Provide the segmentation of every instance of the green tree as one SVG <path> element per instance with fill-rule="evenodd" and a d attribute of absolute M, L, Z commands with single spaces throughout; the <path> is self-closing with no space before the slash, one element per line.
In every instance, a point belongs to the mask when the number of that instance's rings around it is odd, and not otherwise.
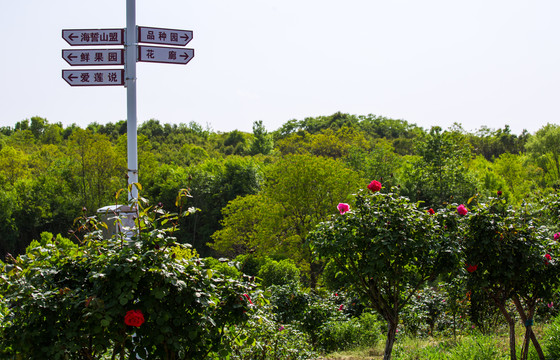
<path fill-rule="evenodd" d="M 214 243 L 213 247 L 222 251 L 231 251 L 237 248 L 237 252 L 251 250 L 274 255 L 281 255 L 294 259 L 305 271 L 310 278 L 310 283 L 314 287 L 322 265 L 312 261 L 309 251 L 303 244 L 308 233 L 320 222 L 335 212 L 338 204 L 359 188 L 360 179 L 357 173 L 345 167 L 341 161 L 308 155 L 288 155 L 269 166 L 265 171 L 266 181 L 258 197 L 244 198 L 238 197 L 225 207 L 222 228 L 213 235 Z"/>
<path fill-rule="evenodd" d="M 274 145 L 273 139 L 271 135 L 267 131 L 263 124 L 262 120 L 253 122 L 253 139 L 250 145 L 249 153 L 252 155 L 260 154 L 267 155 L 271 153 L 273 149 Z"/>
<path fill-rule="evenodd" d="M 309 236 L 308 241 L 314 255 L 322 259 L 329 259 L 336 268 L 336 272 L 341 273 L 348 281 L 347 286 L 358 294 L 382 316 L 387 324 L 387 336 L 384 355 L 385 360 L 390 359 L 394 343 L 401 310 L 409 303 L 412 296 L 427 282 L 453 267 L 458 254 L 453 238 L 440 221 L 451 227 L 453 220 L 453 216 L 431 215 L 418 208 L 418 204 L 412 203 L 405 197 L 397 196 L 392 190 L 388 192 L 376 192 L 372 194 L 359 193 L 356 197 L 355 206 L 348 211 L 320 224 Z"/>
<path fill-rule="evenodd" d="M 537 131 L 526 143 L 526 149 L 528 153 L 532 158 L 544 171 L 544 181 L 546 185 L 560 185 L 560 126 L 553 124 L 547 124 Z"/>
<path fill-rule="evenodd" d="M 438 206 L 446 202 L 465 202 L 476 193 L 477 183 L 473 176 L 468 171 L 466 166 L 471 154 L 469 145 L 461 129 L 454 128 L 449 131 L 444 131 L 439 127 L 432 127 L 424 142 L 419 145 L 419 154 L 422 156 L 412 163 L 410 171 L 403 173 L 403 193 L 412 199 L 425 202 L 427 207 Z"/>
<path fill-rule="evenodd" d="M 512 360 L 516 358 L 515 333 L 515 319 L 506 306 L 507 300 L 513 300 L 517 311 L 525 326 L 525 338 L 523 346 L 522 359 L 527 359 L 529 340 L 533 341 L 540 358 L 545 359 L 532 328 L 537 302 L 541 299 L 549 301 L 559 282 L 559 268 L 560 248 L 551 231 L 545 225 L 543 208 L 526 204 L 519 208 L 508 205 L 505 199 L 497 197 L 486 203 L 477 204 L 461 223 L 460 232 L 463 242 L 465 268 L 468 273 L 468 285 L 470 289 L 480 289 L 493 301 L 500 310 L 509 327 L 510 337 L 510 356 Z"/>

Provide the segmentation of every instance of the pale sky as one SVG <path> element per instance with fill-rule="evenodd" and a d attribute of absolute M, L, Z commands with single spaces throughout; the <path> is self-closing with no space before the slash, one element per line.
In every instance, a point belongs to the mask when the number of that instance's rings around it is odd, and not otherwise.
<path fill-rule="evenodd" d="M 547 123 L 560 123 L 560 0 L 286 0 L 278 1 L 256 0 L 137 0 L 137 26 L 192 30 L 195 38 L 186 46 L 195 50 L 195 58 L 186 65 L 143 63 L 137 65 L 138 123 L 154 118 L 163 123 L 186 123 L 193 121 L 217 131 L 241 130 L 250 132 L 254 121 L 261 120 L 268 130 L 275 130 L 288 120 L 332 114 L 338 111 L 358 115 L 374 114 L 409 121 L 427 129 L 435 125 L 447 128 L 457 121 L 469 132 L 481 127 L 500 128 L 508 124 L 517 135 L 524 129 L 534 132 Z M 126 0 L 25 0 L 17 1 L 1 0 L 0 29 L 3 50 L 0 56 L 0 126 L 14 126 L 16 122 L 36 115 L 47 118 L 50 123 L 77 124 L 83 127 L 94 121 L 102 124 L 126 119 L 126 89 L 122 87 L 71 87 L 62 78 L 62 69 L 79 70 L 62 60 L 61 49 L 72 49 L 60 36 L 63 29 L 125 28 L 126 24 Z"/>

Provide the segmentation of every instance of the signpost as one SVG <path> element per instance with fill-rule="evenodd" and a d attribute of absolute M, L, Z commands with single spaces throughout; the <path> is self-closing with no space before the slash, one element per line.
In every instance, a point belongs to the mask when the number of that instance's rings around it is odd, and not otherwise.
<path fill-rule="evenodd" d="M 89 46 L 93 45 L 97 46 L 118 45 L 124 45 L 124 29 L 68 29 L 62 30 L 62 37 L 70 46 Z"/>
<path fill-rule="evenodd" d="M 140 27 L 136 25 L 136 5 L 135 0 L 126 0 L 126 29 L 119 28 L 111 29 L 62 29 L 62 38 L 71 46 L 124 46 L 124 48 L 102 49 L 62 50 L 62 57 L 71 66 L 89 66 L 124 65 L 124 69 L 98 69 L 76 70 L 62 70 L 62 77 L 71 86 L 120 86 L 124 85 L 127 89 L 127 141 L 128 183 L 131 188 L 129 200 L 138 199 L 138 191 L 134 184 L 138 183 L 137 136 L 136 61 L 175 64 L 187 64 L 194 56 L 194 49 L 183 48 L 193 39 L 193 32 L 189 30 L 184 30 L 148 27 Z M 137 45 L 143 43 L 161 45 L 165 46 L 155 46 Z"/>
<path fill-rule="evenodd" d="M 71 49 L 69 50 L 62 50 L 62 56 L 65 61 L 72 66 L 95 66 L 114 65 L 124 65 L 124 49 L 97 49 L 75 50 Z"/>
<path fill-rule="evenodd" d="M 179 30 L 159 28 L 146 27 L 142 27 L 138 26 L 138 42 L 145 43 L 165 45 L 185 46 L 192 40 L 193 36 L 193 32 L 189 30 Z"/>
<path fill-rule="evenodd" d="M 169 47 L 165 47 L 147 46 L 139 45 L 138 57 L 138 61 L 143 62 L 169 63 L 174 64 L 187 64 L 194 56 L 194 49 L 182 48 Z"/>
<path fill-rule="evenodd" d="M 120 86 L 124 85 L 124 69 L 104 69 L 102 70 L 62 70 L 62 78 L 71 86 Z"/>

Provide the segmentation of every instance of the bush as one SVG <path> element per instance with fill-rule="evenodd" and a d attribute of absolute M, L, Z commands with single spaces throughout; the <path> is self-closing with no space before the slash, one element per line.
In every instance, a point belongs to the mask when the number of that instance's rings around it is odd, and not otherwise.
<path fill-rule="evenodd" d="M 376 316 L 370 313 L 365 312 L 358 318 L 353 318 L 341 320 L 330 320 L 321 326 L 319 341 L 319 345 L 324 351 L 328 352 L 350 350 L 357 348 L 368 347 L 372 347 L 382 338 L 381 329 L 381 325 Z"/>
<path fill-rule="evenodd" d="M 65 241 L 53 243 L 44 238 L 44 246 L 37 243 L 16 259 L 10 258 L 8 263 L 0 265 L 0 293 L 3 297 L 0 308 L 3 318 L 0 324 L 0 357 L 44 359 L 97 359 L 119 355 L 119 359 L 140 357 L 146 359 L 191 358 L 202 359 L 208 355 L 220 358 L 228 357 L 230 345 L 223 336 L 224 331 L 247 320 L 252 307 L 250 303 L 250 285 L 241 278 L 228 277 L 208 268 L 198 258 L 178 259 L 172 248 L 179 246 L 172 235 L 178 217 L 158 210 L 138 212 L 132 239 L 128 240 L 117 236 L 105 240 L 94 218 L 82 218 L 81 229 L 88 229 L 83 238 L 75 238 L 81 243 L 77 245 Z M 129 315 L 134 309 L 135 321 L 130 321 Z M 166 223 L 174 225 L 164 229 Z"/>
<path fill-rule="evenodd" d="M 560 316 L 558 316 L 546 330 L 544 336 L 544 344 L 545 352 L 547 355 L 547 359 L 554 360 L 560 360 Z"/>
<path fill-rule="evenodd" d="M 230 328 L 226 335 L 234 345 L 231 360 L 265 360 L 274 359 L 291 360 L 316 359 L 317 355 L 312 349 L 309 336 L 294 325 L 284 324 L 274 320 L 271 314 L 272 309 L 270 305 L 261 304 L 255 312 L 251 313 L 248 321 L 241 326 L 234 328 Z"/>
<path fill-rule="evenodd" d="M 281 286 L 299 282 L 300 275 L 300 271 L 292 260 L 288 259 L 277 261 L 266 258 L 266 260 L 260 268 L 258 272 L 258 277 L 261 278 L 262 284 L 266 287 L 273 285 L 277 285 Z"/>

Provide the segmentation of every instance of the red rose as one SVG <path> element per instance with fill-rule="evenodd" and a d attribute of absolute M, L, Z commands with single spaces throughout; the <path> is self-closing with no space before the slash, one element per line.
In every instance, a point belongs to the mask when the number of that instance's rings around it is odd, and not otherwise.
<path fill-rule="evenodd" d="M 498 196 L 501 196 L 502 195 L 502 191 L 500 190 L 498 190 L 497 193 Z"/>
<path fill-rule="evenodd" d="M 143 313 L 139 310 L 129 310 L 126 314 L 124 320 L 125 324 L 129 326 L 140 327 L 145 321 Z"/>
<path fill-rule="evenodd" d="M 378 181 L 374 180 L 366 187 L 373 192 L 377 192 L 381 190 L 382 186 L 382 184 Z"/>
<path fill-rule="evenodd" d="M 467 263 L 467 268 L 466 268 L 469 273 L 472 273 L 477 270 L 477 265 L 468 265 Z"/>
<path fill-rule="evenodd" d="M 248 294 L 243 294 L 243 295 L 247 300 L 250 304 L 253 304 Z"/>
<path fill-rule="evenodd" d="M 547 262 L 551 260 L 552 260 L 552 256 L 551 255 L 547 253 L 545 256 L 545 257 L 547 261 Z"/>
<path fill-rule="evenodd" d="M 431 208 L 427 210 L 428 214 L 432 215 L 435 214 L 435 211 Z"/>

